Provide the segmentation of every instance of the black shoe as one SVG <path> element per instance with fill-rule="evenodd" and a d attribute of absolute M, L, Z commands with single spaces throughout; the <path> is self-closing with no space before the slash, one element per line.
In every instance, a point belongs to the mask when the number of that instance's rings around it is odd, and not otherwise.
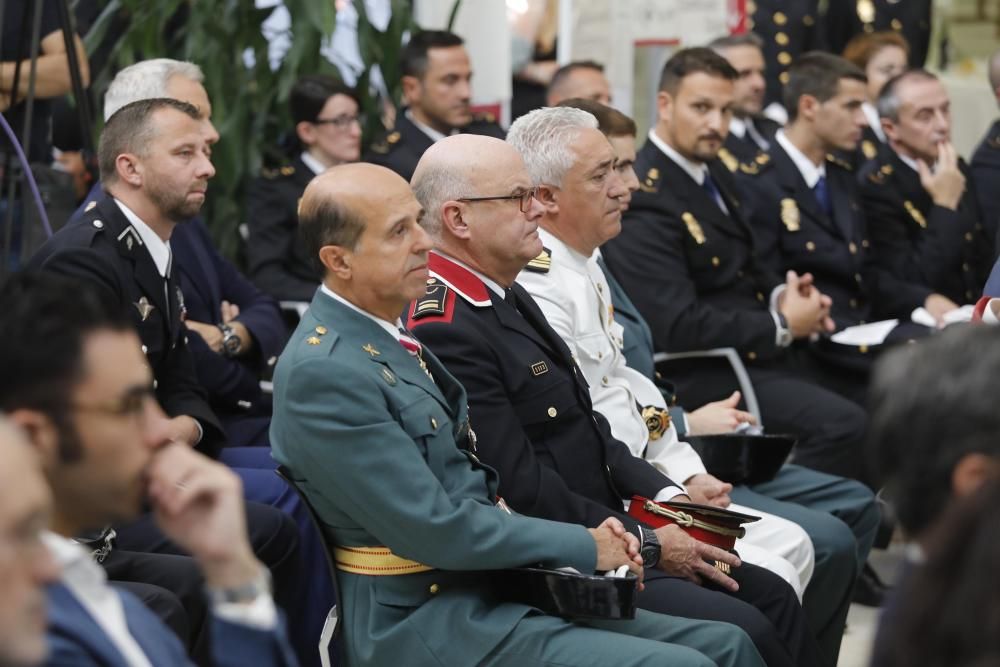
<path fill-rule="evenodd" d="M 889 589 L 880 579 L 870 565 L 866 564 L 855 585 L 852 601 L 865 606 L 876 607 L 880 607 L 883 603 L 885 597 Z"/>

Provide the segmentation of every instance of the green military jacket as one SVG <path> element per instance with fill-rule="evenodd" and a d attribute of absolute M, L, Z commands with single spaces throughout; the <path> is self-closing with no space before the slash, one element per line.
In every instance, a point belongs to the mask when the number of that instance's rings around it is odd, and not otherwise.
<path fill-rule="evenodd" d="M 348 665 L 473 665 L 495 648 L 530 609 L 524 605 L 496 602 L 485 571 L 539 563 L 548 567 L 572 566 L 585 573 L 595 570 L 596 552 L 593 540 L 583 527 L 509 514 L 495 506 L 497 475 L 466 451 L 468 416 L 465 390 L 426 348 L 422 352 L 434 382 L 392 335 L 372 320 L 319 290 L 278 362 L 274 378 L 274 413 L 270 432 L 274 457 L 291 471 L 321 518 L 325 539 L 340 547 L 385 545 L 396 555 L 431 567 L 428 571 L 391 577 L 337 571 Z"/>

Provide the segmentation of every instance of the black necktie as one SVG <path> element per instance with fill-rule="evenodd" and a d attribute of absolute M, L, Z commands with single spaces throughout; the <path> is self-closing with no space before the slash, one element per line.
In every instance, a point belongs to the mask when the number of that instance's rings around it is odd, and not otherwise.
<path fill-rule="evenodd" d="M 514 293 L 512 288 L 505 288 L 504 297 L 504 301 L 511 307 L 515 310 L 518 310 L 518 304 L 516 296 Z"/>

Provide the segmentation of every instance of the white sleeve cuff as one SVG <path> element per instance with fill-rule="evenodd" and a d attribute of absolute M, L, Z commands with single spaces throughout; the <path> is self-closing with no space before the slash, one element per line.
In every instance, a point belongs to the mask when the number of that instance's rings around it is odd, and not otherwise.
<path fill-rule="evenodd" d="M 660 490 L 653 499 L 656 502 L 668 501 L 678 495 L 686 495 L 686 491 L 678 486 L 667 486 Z"/>
<path fill-rule="evenodd" d="M 251 628 L 263 631 L 274 630 L 277 626 L 277 611 L 272 596 L 265 594 L 261 594 L 250 604 L 226 602 L 213 605 L 212 611 L 220 619 L 235 624 L 245 625 Z"/>

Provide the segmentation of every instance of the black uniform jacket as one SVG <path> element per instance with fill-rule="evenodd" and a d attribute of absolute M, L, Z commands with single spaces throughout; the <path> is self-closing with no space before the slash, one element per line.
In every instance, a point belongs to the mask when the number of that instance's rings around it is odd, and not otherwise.
<path fill-rule="evenodd" d="M 313 172 L 299 157 L 292 164 L 278 169 L 267 169 L 251 184 L 247 199 L 248 238 L 247 243 L 248 276 L 264 292 L 280 300 L 311 301 L 320 279 L 298 233 L 298 203 L 306 187 L 314 176 Z"/>
<path fill-rule="evenodd" d="M 866 321 L 891 317 L 908 319 L 913 309 L 922 305 L 930 291 L 924 286 L 907 283 L 895 277 L 874 261 L 854 172 L 846 164 L 830 155 L 825 164 L 826 181 L 833 209 L 832 217 L 822 207 L 792 159 L 780 144 L 775 142 L 768 153 L 770 159 L 751 174 L 740 172 L 737 178 L 761 259 L 773 272 L 782 274 L 788 270 L 812 274 L 819 289 L 833 299 L 832 315 L 839 329 Z"/>
<path fill-rule="evenodd" d="M 888 160 L 870 162 L 859 176 L 863 205 L 876 260 L 886 271 L 906 282 L 921 285 L 958 303 L 974 303 L 980 293 L 991 266 L 993 255 L 993 239 L 986 231 L 968 167 L 963 162 L 959 164 L 968 181 L 957 211 L 934 205 L 930 195 L 921 185 L 919 174 L 901 160 L 893 151 Z"/>
<path fill-rule="evenodd" d="M 824 21 L 832 53 L 840 54 L 851 38 L 863 32 L 892 31 L 900 33 L 907 41 L 910 47 L 910 67 L 924 67 L 930 44 L 932 0 L 830 0 Z"/>
<path fill-rule="evenodd" d="M 32 258 L 31 267 L 54 271 L 95 284 L 127 313 L 134 323 L 156 383 L 156 396 L 168 416 L 188 415 L 198 420 L 204 432 L 197 449 L 214 455 L 224 443 L 223 431 L 207 401 L 205 392 L 197 380 L 185 329 L 181 319 L 184 303 L 176 267 L 172 270 L 166 286 L 141 238 L 112 198 L 108 197 L 69 223 L 49 240 Z"/>
<path fill-rule="evenodd" d="M 364 161 L 382 165 L 394 171 L 407 181 L 411 179 L 414 171 L 423 153 L 434 143 L 433 139 L 417 126 L 407 117 L 404 108 L 398 111 L 394 128 L 387 131 L 385 136 L 375 141 L 363 157 Z M 469 125 L 459 129 L 459 133 L 464 133 L 491 136 L 501 139 L 505 139 L 505 133 L 490 114 L 477 114 Z"/>
<path fill-rule="evenodd" d="M 642 183 L 623 219 L 621 234 L 601 247 L 607 265 L 652 329 L 656 351 L 680 352 L 734 346 L 748 361 L 779 358 L 784 350 L 776 345 L 776 325 L 768 309 L 770 291 L 781 281 L 756 258 L 753 236 L 745 221 L 731 172 L 717 159 L 708 167 L 728 209 L 728 215 L 686 172 L 649 141 L 638 153 L 635 169 Z"/>
<path fill-rule="evenodd" d="M 633 456 L 627 445 L 613 438 L 605 417 L 593 411 L 587 384 L 568 349 L 527 292 L 516 283 L 512 289 L 518 302 L 518 311 L 493 292 L 474 274 L 444 256 L 431 253 L 431 282 L 425 297 L 412 303 L 407 318 L 414 335 L 443 362 L 467 390 L 471 425 L 478 437 L 477 456 L 500 473 L 499 493 L 513 509 L 523 514 L 593 527 L 614 514 L 632 529 L 637 523 L 623 513 L 622 499 L 636 494 L 650 498 L 674 483 L 640 458 Z"/>
<path fill-rule="evenodd" d="M 971 162 L 971 172 L 982 213 L 984 227 L 996 244 L 1000 238 L 1000 120 L 997 120 L 991 127 L 974 153 Z M 995 247 L 994 252 L 1000 251 L 1000 247 Z"/>
<path fill-rule="evenodd" d="M 814 50 L 825 50 L 825 34 L 820 24 L 818 0 L 756 0 L 750 14 L 749 28 L 764 40 L 765 76 L 767 82 L 766 103 L 777 102 L 783 105 L 782 90 L 788 77 L 787 68 L 800 54 Z"/>

